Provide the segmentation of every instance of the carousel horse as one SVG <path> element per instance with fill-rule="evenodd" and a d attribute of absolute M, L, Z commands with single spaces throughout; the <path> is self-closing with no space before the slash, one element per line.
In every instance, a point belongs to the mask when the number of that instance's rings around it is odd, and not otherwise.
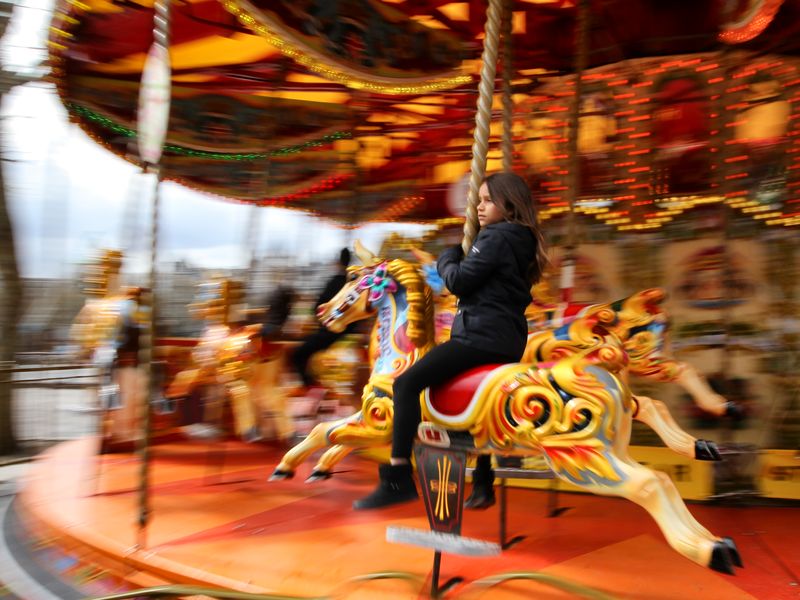
<path fill-rule="evenodd" d="M 80 357 L 97 367 L 100 373 L 100 385 L 98 389 L 98 405 L 103 412 L 102 425 L 103 448 L 110 449 L 116 445 L 127 446 L 136 440 L 140 433 L 138 425 L 139 411 L 145 397 L 145 375 L 138 366 L 138 350 L 143 308 L 140 304 L 141 288 L 121 288 L 119 275 L 123 256 L 119 250 L 104 250 L 96 262 L 89 269 L 84 281 L 89 286 L 84 290 L 89 296 L 76 317 L 70 331 L 70 338 L 77 344 Z"/>
<path fill-rule="evenodd" d="M 593 493 L 624 497 L 642 506 L 655 519 L 671 547 L 700 565 L 731 574 L 741 562 L 733 540 L 714 536 L 691 516 L 669 476 L 637 464 L 628 454 L 634 402 L 623 377 L 628 356 L 617 337 L 603 330 L 600 315 L 583 316 L 583 334 L 595 341 L 584 348 L 564 353 L 564 357 L 551 364 L 515 363 L 478 367 L 442 386 L 426 391 L 421 398 L 423 421 L 420 431 L 435 429 L 438 433 L 467 437 L 473 452 L 520 456 L 542 456 L 556 476 Z M 316 450 L 328 445 L 309 480 L 330 476 L 330 467 L 353 449 L 384 445 L 391 441 L 393 409 L 392 384 L 395 378 L 433 347 L 433 293 L 416 267 L 403 260 L 388 261 L 367 257 L 357 243 L 357 251 L 365 266 L 348 268 L 348 282 L 332 300 L 318 308 L 319 321 L 336 332 L 350 323 L 376 314 L 374 369 L 362 395 L 362 410 L 350 417 L 317 425 L 308 437 L 285 454 L 270 480 L 291 478 L 297 465 Z"/>
<path fill-rule="evenodd" d="M 661 306 L 666 294 L 662 289 L 654 288 L 638 292 L 617 302 L 582 306 L 574 304 L 543 311 L 539 317 L 541 326 L 534 325 L 528 339 L 523 357 L 523 362 L 536 362 L 552 356 L 554 351 L 564 352 L 560 340 L 568 338 L 571 324 L 591 314 L 604 315 L 603 325 L 621 341 L 629 358 L 627 372 L 651 381 L 679 383 L 702 409 L 718 416 L 725 414 L 735 416 L 738 408 L 713 391 L 703 376 L 690 364 L 668 358 L 667 317 Z M 665 403 L 647 396 L 637 394 L 633 396 L 635 406 L 634 419 L 649 425 L 673 451 L 690 458 L 717 461 L 722 458 L 714 441 L 695 438 L 679 427 L 672 417 Z"/>
<path fill-rule="evenodd" d="M 241 312 L 240 302 L 243 294 L 240 282 L 228 279 L 218 279 L 201 284 L 197 301 L 191 307 L 191 311 L 208 322 L 199 342 L 192 352 L 193 367 L 178 373 L 168 387 L 165 397 L 183 400 L 182 421 L 186 433 L 193 437 L 215 437 L 221 434 L 226 399 L 230 401 L 235 432 L 245 441 L 255 441 L 261 438 L 255 399 L 251 383 L 259 358 L 261 325 L 241 325 L 236 311 Z"/>
<path fill-rule="evenodd" d="M 545 305 L 534 300 L 526 313 L 529 324 L 529 336 L 522 362 L 538 362 L 550 360 L 552 349 L 559 347 L 559 340 L 569 339 L 569 326 L 576 318 L 589 314 L 608 314 L 603 324 L 621 340 L 629 357 L 628 370 L 630 374 L 661 383 L 674 382 L 681 386 L 703 410 L 716 415 L 736 416 L 738 408 L 713 391 L 703 376 L 690 364 L 669 358 L 667 332 L 668 318 L 661 305 L 665 298 L 665 292 L 657 287 L 641 291 L 615 302 L 600 304 L 565 303 Z M 635 405 L 634 419 L 644 423 L 654 430 L 669 448 L 686 457 L 701 460 L 720 461 L 719 450 L 713 441 L 694 438 L 677 425 L 664 402 L 638 394 L 633 396 Z M 424 275 L 435 294 L 436 343 L 449 339 L 449 328 L 456 310 L 455 297 L 447 291 L 436 270 L 436 263 L 433 255 L 415 248 L 411 251 L 419 262 Z"/>

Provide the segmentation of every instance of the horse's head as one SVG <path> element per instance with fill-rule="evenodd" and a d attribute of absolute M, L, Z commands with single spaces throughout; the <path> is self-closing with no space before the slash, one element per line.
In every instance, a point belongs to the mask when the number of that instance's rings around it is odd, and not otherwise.
<path fill-rule="evenodd" d="M 84 276 L 83 281 L 87 286 L 84 290 L 87 295 L 97 297 L 105 297 L 117 293 L 119 285 L 119 276 L 123 258 L 123 252 L 113 249 L 106 249 L 101 251 L 99 255 L 93 263 L 88 266 Z"/>
<path fill-rule="evenodd" d="M 356 254 L 364 264 L 348 268 L 346 282 L 342 289 L 328 302 L 318 306 L 317 315 L 320 322 L 331 331 L 341 332 L 351 323 L 365 319 L 375 314 L 379 307 L 390 302 L 391 297 L 403 297 L 404 301 L 395 300 L 398 311 L 407 310 L 407 336 L 417 346 L 430 342 L 433 324 L 432 294 L 418 270 L 405 260 L 387 260 L 377 257 L 356 241 Z"/>
<path fill-rule="evenodd" d="M 198 285 L 198 292 L 193 303 L 189 307 L 190 313 L 196 317 L 204 320 L 211 324 L 220 324 L 227 325 L 232 322 L 240 321 L 243 317 L 242 304 L 244 293 L 243 283 L 237 280 L 225 278 L 216 278 Z"/>
<path fill-rule="evenodd" d="M 321 305 L 317 309 L 317 316 L 321 323 L 330 330 L 336 332 L 341 332 L 351 323 L 365 319 L 374 314 L 377 306 L 386 298 L 387 294 L 393 294 L 399 289 L 396 282 L 388 273 L 388 261 L 381 261 L 376 264 L 349 267 L 347 271 L 347 278 L 344 286 L 330 301 Z"/>

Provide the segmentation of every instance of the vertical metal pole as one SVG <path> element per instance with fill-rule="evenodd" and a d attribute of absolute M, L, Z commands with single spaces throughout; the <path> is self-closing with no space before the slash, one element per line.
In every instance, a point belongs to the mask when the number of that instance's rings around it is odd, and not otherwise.
<path fill-rule="evenodd" d="M 441 556 L 441 552 L 436 550 L 434 556 L 431 585 L 431 598 L 439 598 L 439 580 L 440 574 Z"/>
<path fill-rule="evenodd" d="M 562 266 L 561 297 L 562 301 L 567 302 L 571 301 L 574 284 L 574 272 L 576 256 L 577 234 L 577 225 L 575 209 L 581 180 L 580 167 L 580 157 L 578 153 L 578 141 L 580 110 L 582 97 L 582 76 L 587 64 L 589 36 L 589 0 L 579 0 L 577 7 L 577 15 L 575 36 L 576 42 L 574 95 L 570 106 L 568 134 L 568 153 L 569 157 L 567 197 L 570 211 L 568 216 L 565 254 Z"/>
<path fill-rule="evenodd" d="M 547 511 L 547 517 L 555 517 L 559 515 L 558 502 L 558 479 L 552 479 L 550 483 L 548 492 Z"/>
<path fill-rule="evenodd" d="M 500 547 L 505 550 L 508 546 L 507 545 L 507 496 L 506 479 L 504 477 L 500 479 L 499 489 L 500 488 L 499 527 Z"/>
<path fill-rule="evenodd" d="M 136 544 L 137 548 L 144 548 L 146 544 L 145 534 L 150 515 L 149 498 L 149 476 L 151 417 L 151 403 L 153 391 L 153 350 L 155 338 L 156 306 L 156 275 L 158 232 L 158 221 L 160 198 L 160 174 L 157 167 L 150 171 L 155 174 L 154 193 L 152 211 L 149 287 L 145 301 L 150 300 L 145 305 L 150 307 L 148 317 L 145 321 L 145 328 L 140 340 L 140 362 L 145 371 L 145 397 L 141 407 L 142 415 L 142 434 L 139 451 L 140 455 L 139 504 L 138 527 Z"/>
<path fill-rule="evenodd" d="M 484 43 L 474 139 L 472 149 L 472 156 L 465 224 L 462 248 L 466 255 L 469 251 L 478 231 L 477 206 L 479 202 L 479 188 L 485 176 L 496 70 L 500 32 L 500 19 L 504 0 L 489 0 Z"/>
<path fill-rule="evenodd" d="M 503 7 L 501 34 L 503 42 L 502 67 L 502 93 L 503 115 L 502 148 L 502 163 L 504 171 L 509 172 L 513 171 L 513 102 L 511 80 L 513 71 L 512 52 L 512 0 L 505 0 Z"/>
<path fill-rule="evenodd" d="M 347 219 L 348 225 L 345 232 L 345 246 L 349 247 L 352 243 L 353 233 L 357 223 L 359 222 L 359 217 L 358 213 L 359 209 L 359 195 L 361 187 L 361 171 L 358 162 L 358 156 L 362 149 L 362 143 L 357 134 L 355 126 L 353 132 L 355 142 L 352 160 L 354 172 L 353 183 L 351 187 L 351 191 L 352 195 L 350 209 L 351 213 Z"/>
<path fill-rule="evenodd" d="M 722 288 L 724 296 L 728 284 L 732 279 L 731 251 L 729 245 L 732 212 L 727 203 L 727 195 L 730 190 L 729 181 L 726 177 L 728 164 L 726 160 L 731 154 L 730 142 L 735 134 L 733 127 L 727 127 L 725 91 L 726 86 L 737 64 L 730 52 L 723 49 L 720 55 L 720 66 L 724 75 L 724 81 L 719 84 L 717 88 L 719 95 L 717 102 L 718 120 L 718 156 L 717 167 L 719 192 L 722 198 L 719 205 Z M 731 351 L 729 350 L 731 322 L 731 306 L 723 305 L 720 311 L 720 315 L 723 328 L 723 341 L 721 347 L 720 368 L 720 394 L 727 399 L 729 392 L 728 377 L 731 370 Z M 732 442 L 732 424 L 728 418 L 722 421 L 721 442 L 728 443 Z"/>
<path fill-rule="evenodd" d="M 160 173 L 159 164 L 168 122 L 170 91 L 168 50 L 169 46 L 170 0 L 156 0 L 154 8 L 153 50 L 160 50 L 162 59 L 152 64 L 146 61 L 143 73 L 143 84 L 149 74 L 148 67 L 165 79 L 151 89 L 143 88 L 144 106 L 140 100 L 140 112 L 145 108 L 151 121 L 144 119 L 139 123 L 140 149 L 144 164 L 144 171 L 155 175 L 152 211 L 151 247 L 149 283 L 149 315 L 145 323 L 145 330 L 140 341 L 140 362 L 145 371 L 145 396 L 142 409 L 142 433 L 140 447 L 139 513 L 136 549 L 144 548 L 146 544 L 145 534 L 150 515 L 149 496 L 149 480 L 151 403 L 154 384 L 153 369 L 153 352 L 156 317 L 156 277 L 160 191 Z"/>
<path fill-rule="evenodd" d="M 368 106 L 368 97 L 365 92 L 356 91 L 353 95 L 353 107 L 351 124 L 352 134 L 352 154 L 349 158 L 352 164 L 353 174 L 353 180 L 350 187 L 351 193 L 350 214 L 345 216 L 345 220 L 347 224 L 345 230 L 345 246 L 350 247 L 353 240 L 353 233 L 355 228 L 360 221 L 358 213 L 359 209 L 359 196 L 361 188 L 361 171 L 358 161 L 359 155 L 363 150 L 363 143 L 358 133 L 359 117 L 359 112 L 363 106 Z"/>

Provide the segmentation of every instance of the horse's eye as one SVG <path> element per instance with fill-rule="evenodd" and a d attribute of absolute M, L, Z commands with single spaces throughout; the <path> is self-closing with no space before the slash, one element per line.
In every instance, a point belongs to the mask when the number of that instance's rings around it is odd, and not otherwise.
<path fill-rule="evenodd" d="M 348 281 L 354 281 L 358 278 L 358 274 L 355 272 L 353 272 L 348 274 Z"/>

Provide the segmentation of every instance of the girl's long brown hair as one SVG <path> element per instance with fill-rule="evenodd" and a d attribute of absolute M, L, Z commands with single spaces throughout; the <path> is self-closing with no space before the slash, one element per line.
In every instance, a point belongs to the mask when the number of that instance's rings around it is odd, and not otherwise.
<path fill-rule="evenodd" d="M 506 221 L 523 225 L 530 229 L 537 243 L 536 253 L 534 259 L 529 266 L 527 274 L 531 284 L 537 283 L 549 263 L 545 242 L 539 224 L 534 200 L 530 188 L 523 178 L 511 172 L 499 172 L 490 175 L 485 179 L 491 200 L 501 211 Z"/>

